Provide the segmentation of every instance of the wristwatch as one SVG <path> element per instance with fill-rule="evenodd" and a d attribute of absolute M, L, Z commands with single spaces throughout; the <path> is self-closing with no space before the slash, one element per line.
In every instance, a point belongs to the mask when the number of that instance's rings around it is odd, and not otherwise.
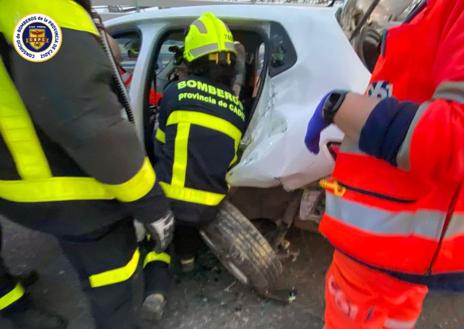
<path fill-rule="evenodd" d="M 346 96 L 346 94 L 350 91 L 344 90 L 335 90 L 331 92 L 330 92 L 328 96 L 326 98 L 323 104 L 322 111 L 322 115 L 325 121 L 330 124 L 333 123 L 334 117 L 338 111 L 342 104 Z"/>

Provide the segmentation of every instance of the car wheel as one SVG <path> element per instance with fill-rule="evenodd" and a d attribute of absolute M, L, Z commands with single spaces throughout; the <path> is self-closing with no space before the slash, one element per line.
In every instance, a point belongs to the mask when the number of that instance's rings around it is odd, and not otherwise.
<path fill-rule="evenodd" d="M 282 272 L 282 265 L 276 254 L 269 243 L 248 219 L 232 204 L 226 201 L 223 204 L 216 219 L 201 229 L 200 233 L 205 242 L 231 274 L 241 283 L 255 287 L 258 290 L 265 290 L 274 287 Z"/>

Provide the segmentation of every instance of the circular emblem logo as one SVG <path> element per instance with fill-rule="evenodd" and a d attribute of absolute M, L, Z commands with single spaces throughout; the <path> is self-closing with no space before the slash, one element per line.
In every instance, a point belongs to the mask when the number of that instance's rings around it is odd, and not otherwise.
<path fill-rule="evenodd" d="M 62 37 L 61 29 L 54 20 L 47 16 L 42 14 L 32 14 L 21 19 L 16 26 L 14 33 L 13 44 L 18 54 L 25 59 L 32 62 L 44 62 L 54 57 L 61 47 Z"/>

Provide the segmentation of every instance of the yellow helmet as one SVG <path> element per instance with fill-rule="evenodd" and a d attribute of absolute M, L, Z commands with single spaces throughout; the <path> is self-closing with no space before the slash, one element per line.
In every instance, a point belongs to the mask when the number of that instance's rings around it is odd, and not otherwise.
<path fill-rule="evenodd" d="M 196 20 L 190 25 L 185 38 L 184 51 L 184 57 L 186 61 L 191 62 L 203 56 L 210 54 L 224 52 L 232 53 L 236 54 L 233 36 L 228 26 L 211 12 L 205 12 Z"/>

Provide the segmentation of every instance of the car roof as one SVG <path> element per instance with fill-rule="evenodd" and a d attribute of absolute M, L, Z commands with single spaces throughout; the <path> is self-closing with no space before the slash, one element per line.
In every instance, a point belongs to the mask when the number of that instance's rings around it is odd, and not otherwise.
<path fill-rule="evenodd" d="M 241 4 L 235 5 L 226 4 L 222 5 L 195 6 L 185 7 L 179 7 L 163 9 L 153 9 L 141 12 L 134 13 L 111 19 L 104 23 L 109 27 L 121 24 L 130 24 L 153 20 L 162 20 L 176 18 L 194 18 L 199 16 L 206 11 L 211 11 L 221 18 L 228 21 L 239 20 L 243 19 L 250 20 L 276 21 L 285 25 L 286 22 L 314 17 L 315 18 L 321 15 L 321 13 L 330 13 L 331 17 L 335 12 L 336 8 L 330 7 L 299 6 L 293 5 L 253 5 Z"/>

